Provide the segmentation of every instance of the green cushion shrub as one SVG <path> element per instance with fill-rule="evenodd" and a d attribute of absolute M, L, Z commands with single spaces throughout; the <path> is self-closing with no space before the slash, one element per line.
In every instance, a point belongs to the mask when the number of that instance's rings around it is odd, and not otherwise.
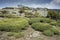
<path fill-rule="evenodd" d="M 12 12 L 12 14 L 16 14 L 16 12 Z"/>
<path fill-rule="evenodd" d="M 34 18 L 30 18 L 29 24 L 30 22 L 30 24 L 38 22 L 44 23 L 48 23 L 52 22 L 52 20 L 48 18 L 38 17 Z"/>
<path fill-rule="evenodd" d="M 6 32 L 7 36 L 11 37 L 12 36 L 16 38 L 19 38 L 24 37 L 24 33 L 22 32 L 7 32 L 7 34 Z"/>
<path fill-rule="evenodd" d="M 30 18 L 29 22 L 30 24 L 38 22 L 40 22 L 40 18 Z"/>
<path fill-rule="evenodd" d="M 31 13 L 25 12 L 25 17 L 30 18 L 34 17 L 33 16 L 33 14 Z"/>
<path fill-rule="evenodd" d="M 43 33 L 44 35 L 49 36 L 53 36 L 55 34 L 50 30 L 45 30 Z"/>
<path fill-rule="evenodd" d="M 24 37 L 24 33 L 22 32 L 17 32 L 19 33 L 14 33 L 14 35 L 12 35 L 16 38 L 19 38 Z"/>
<path fill-rule="evenodd" d="M 60 27 L 60 22 L 56 22 L 58 23 L 56 25 Z"/>
<path fill-rule="evenodd" d="M 51 25 L 58 26 L 60 27 L 60 22 L 58 22 L 54 20 L 55 21 L 50 22 Z"/>
<path fill-rule="evenodd" d="M 41 17 L 41 15 L 39 13 L 35 12 L 36 13 L 32 15 L 35 17 Z"/>
<path fill-rule="evenodd" d="M 28 21 L 26 19 L 22 18 L 7 18 L 0 20 L 0 31 L 20 31 L 28 27 Z"/>
<path fill-rule="evenodd" d="M 50 21 L 50 24 L 56 26 L 57 22 L 56 21 L 52 21 L 51 23 Z"/>
<path fill-rule="evenodd" d="M 52 26 L 46 23 L 34 23 L 32 24 L 32 28 L 34 28 L 36 30 L 42 31 L 47 30 L 51 28 L 52 28 Z"/>
<path fill-rule="evenodd" d="M 11 14 L 0 14 L 0 17 L 8 18 L 12 18 L 19 17 L 17 15 Z"/>
<path fill-rule="evenodd" d="M 48 18 L 40 18 L 40 22 L 50 23 L 52 20 Z"/>
<path fill-rule="evenodd" d="M 32 16 L 34 15 L 25 15 L 25 17 L 30 18 L 34 17 Z"/>
<path fill-rule="evenodd" d="M 49 29 L 53 32 L 54 32 L 55 35 L 60 35 L 60 33 L 58 29 L 56 28 L 53 28 Z"/>

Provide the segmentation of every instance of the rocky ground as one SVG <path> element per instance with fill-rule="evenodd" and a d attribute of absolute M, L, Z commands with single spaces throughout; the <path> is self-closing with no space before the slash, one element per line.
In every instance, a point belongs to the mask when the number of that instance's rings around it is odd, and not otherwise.
<path fill-rule="evenodd" d="M 30 25 L 28 29 L 24 31 L 24 37 L 18 38 L 16 39 L 15 37 L 11 36 L 12 37 L 7 36 L 7 33 L 5 32 L 0 32 L 0 40 L 60 40 L 60 36 L 56 36 L 56 35 L 52 37 L 44 36 L 41 32 L 37 31 L 35 31 L 35 30 L 31 28 L 31 27 Z"/>

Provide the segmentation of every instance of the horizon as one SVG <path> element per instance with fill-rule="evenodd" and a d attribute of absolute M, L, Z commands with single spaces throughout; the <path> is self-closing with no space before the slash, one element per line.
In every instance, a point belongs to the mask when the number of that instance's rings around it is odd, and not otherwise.
<path fill-rule="evenodd" d="M 36 7 L 42 8 L 55 9 L 60 9 L 60 0 L 0 0 L 0 5 L 1 3 L 0 8 L 1 9 L 7 7 L 17 7 L 17 5 L 22 5 L 34 8 L 38 8 Z"/>
<path fill-rule="evenodd" d="M 31 8 L 45 8 L 47 7 L 32 7 L 24 5 L 25 6 Z M 8 6 L 0 8 L 1 9 L 8 7 L 17 7 L 18 9 L 18 6 Z M 55 9 L 57 8 L 46 8 L 48 9 Z"/>

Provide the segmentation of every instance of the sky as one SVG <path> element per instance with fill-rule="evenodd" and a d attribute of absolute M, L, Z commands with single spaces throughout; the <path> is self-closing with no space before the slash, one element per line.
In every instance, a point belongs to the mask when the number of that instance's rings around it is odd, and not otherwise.
<path fill-rule="evenodd" d="M 35 8 L 38 7 L 44 8 L 55 9 L 60 9 L 60 0 L 0 0 L 0 8 L 9 7 L 15 7 L 16 6 L 17 8 L 17 5 L 23 5 Z"/>

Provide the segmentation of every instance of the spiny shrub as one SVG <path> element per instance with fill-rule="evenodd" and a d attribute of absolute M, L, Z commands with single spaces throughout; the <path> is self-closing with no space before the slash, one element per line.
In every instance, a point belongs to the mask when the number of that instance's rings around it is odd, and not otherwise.
<path fill-rule="evenodd" d="M 32 18 L 29 20 L 29 24 L 36 23 L 36 22 L 40 22 L 40 18 Z"/>
<path fill-rule="evenodd" d="M 58 23 L 56 25 L 60 27 L 60 22 L 56 22 Z"/>
<path fill-rule="evenodd" d="M 32 28 L 34 28 L 36 30 L 42 31 L 47 30 L 51 28 L 52 28 L 52 26 L 46 23 L 34 23 L 32 24 Z"/>
<path fill-rule="evenodd" d="M 45 30 L 43 33 L 44 35 L 49 36 L 53 36 L 55 34 L 50 30 Z"/>
<path fill-rule="evenodd" d="M 25 12 L 25 17 L 30 18 L 34 17 L 33 16 L 33 14 L 31 13 Z"/>
<path fill-rule="evenodd" d="M 40 22 L 50 23 L 52 20 L 48 18 L 40 18 Z"/>
<path fill-rule="evenodd" d="M 58 29 L 54 28 L 51 28 L 48 30 L 43 31 L 43 34 L 47 36 L 59 35 L 60 35 L 60 31 Z"/>
<path fill-rule="evenodd" d="M 8 37 L 13 36 L 16 38 L 19 38 L 24 36 L 24 33 L 22 32 L 7 32 L 7 36 L 10 36 Z"/>
<path fill-rule="evenodd" d="M 34 15 L 25 15 L 25 17 L 30 18 L 34 17 L 32 16 Z"/>
<path fill-rule="evenodd" d="M 7 18 L 0 20 L 0 31 L 20 31 L 28 27 L 28 21 L 26 19 L 22 18 Z"/>
<path fill-rule="evenodd" d="M 55 21 L 50 22 L 51 25 L 58 26 L 60 27 L 60 22 L 53 20 Z"/>
<path fill-rule="evenodd" d="M 19 38 L 24 37 L 24 33 L 22 32 L 18 33 L 15 33 L 14 36 L 15 38 Z"/>
<path fill-rule="evenodd" d="M 16 12 L 12 12 L 12 14 L 16 14 Z"/>
<path fill-rule="evenodd" d="M 52 21 L 51 23 L 50 21 L 50 24 L 56 26 L 57 22 L 56 21 Z"/>
<path fill-rule="evenodd" d="M 29 24 L 30 22 L 30 24 L 38 22 L 46 23 L 50 23 L 52 20 L 48 18 L 38 17 L 34 18 L 30 18 Z"/>
<path fill-rule="evenodd" d="M 50 30 L 56 35 L 60 35 L 60 31 L 56 28 L 51 28 Z"/>
<path fill-rule="evenodd" d="M 0 17 L 4 17 L 9 18 L 18 17 L 16 15 L 10 14 L 0 14 Z"/>

